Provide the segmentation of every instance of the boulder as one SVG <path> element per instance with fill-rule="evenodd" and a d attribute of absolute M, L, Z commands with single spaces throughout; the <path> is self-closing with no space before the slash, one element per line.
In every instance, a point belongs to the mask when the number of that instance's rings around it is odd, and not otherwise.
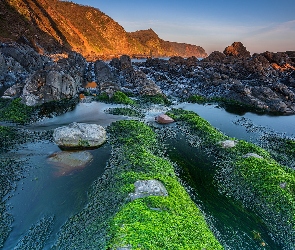
<path fill-rule="evenodd" d="M 135 192 L 129 194 L 130 199 L 133 200 L 150 196 L 168 196 L 168 193 L 165 187 L 160 181 L 156 180 L 139 180 L 134 183 L 135 188 Z"/>
<path fill-rule="evenodd" d="M 57 145 L 62 148 L 93 148 L 98 147 L 103 144 L 106 140 L 106 130 L 102 126 L 94 124 L 78 123 L 74 122 L 67 126 L 59 127 L 54 130 L 53 137 L 54 140 Z"/>
<path fill-rule="evenodd" d="M 74 172 L 75 171 L 80 170 L 86 167 L 88 163 L 92 161 L 93 157 L 91 153 L 87 151 L 75 151 L 71 152 L 67 151 L 63 151 L 61 152 L 55 153 L 51 155 L 47 158 L 48 163 L 52 164 L 56 169 L 57 170 L 55 174 L 57 176 L 61 176 L 68 175 Z"/>
<path fill-rule="evenodd" d="M 271 63 L 277 64 L 277 65 L 281 67 L 287 64 L 292 64 L 292 61 L 289 57 L 287 53 L 282 52 L 278 52 L 276 53 L 267 51 L 261 54 L 262 55 Z"/>
<path fill-rule="evenodd" d="M 232 148 L 236 146 L 237 145 L 237 141 L 231 140 L 224 140 L 226 141 L 222 141 L 218 143 L 220 144 L 222 148 Z"/>
<path fill-rule="evenodd" d="M 58 101 L 62 99 L 70 99 L 77 96 L 80 89 L 84 80 L 84 72 L 87 66 L 86 61 L 80 54 L 73 52 L 69 54 L 68 58 L 63 58 L 56 62 L 49 64 L 47 64 L 46 69 L 35 71 L 30 75 L 26 78 L 25 83 L 21 97 L 24 103 L 29 106 L 39 105 L 47 102 L 54 101 Z"/>
<path fill-rule="evenodd" d="M 246 48 L 241 42 L 235 42 L 230 46 L 226 47 L 223 53 L 227 56 L 241 57 L 244 58 L 250 57 L 250 53 Z"/>
<path fill-rule="evenodd" d="M 94 70 L 96 77 L 96 81 L 98 84 L 99 91 L 102 93 L 106 93 L 111 96 L 117 91 L 119 91 L 121 86 L 120 87 L 120 82 L 119 75 L 107 64 L 103 61 L 99 60 L 95 62 L 94 66 Z"/>
<path fill-rule="evenodd" d="M 123 70 L 127 69 L 128 68 L 132 68 L 132 65 L 130 57 L 127 55 L 122 55 L 120 58 L 120 69 Z"/>
<path fill-rule="evenodd" d="M 206 58 L 202 60 L 205 62 L 215 62 L 219 63 L 224 62 L 222 61 L 226 58 L 225 54 L 218 51 L 214 51 Z"/>
<path fill-rule="evenodd" d="M 155 117 L 155 121 L 161 124 L 164 124 L 173 123 L 174 121 L 172 118 L 165 114 L 160 114 L 162 115 L 157 115 L 159 116 Z"/>

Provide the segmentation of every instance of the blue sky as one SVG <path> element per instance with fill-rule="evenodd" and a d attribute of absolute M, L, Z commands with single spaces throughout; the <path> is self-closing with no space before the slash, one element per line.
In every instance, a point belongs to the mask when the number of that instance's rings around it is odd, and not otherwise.
<path fill-rule="evenodd" d="M 84 0 L 74 0 L 73 2 L 98 8 L 123 26 L 126 31 L 133 31 L 151 28 L 164 40 L 189 43 L 202 46 L 208 54 L 215 50 L 223 51 L 225 47 L 236 41 L 241 41 L 251 53 L 269 51 L 278 51 L 295 50 L 295 0 Z"/>

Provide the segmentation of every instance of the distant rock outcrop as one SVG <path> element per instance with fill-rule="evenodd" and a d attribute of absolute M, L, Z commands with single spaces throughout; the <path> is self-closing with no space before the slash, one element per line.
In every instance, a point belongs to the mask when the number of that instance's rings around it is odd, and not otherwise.
<path fill-rule="evenodd" d="M 227 56 L 241 57 L 245 57 L 244 58 L 250 57 L 250 52 L 248 51 L 247 50 L 241 42 L 235 42 L 230 46 L 226 47 L 223 53 Z"/>

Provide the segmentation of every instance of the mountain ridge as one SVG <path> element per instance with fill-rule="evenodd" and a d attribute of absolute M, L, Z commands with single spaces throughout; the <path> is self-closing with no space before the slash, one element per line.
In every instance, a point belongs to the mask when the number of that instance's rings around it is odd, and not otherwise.
<path fill-rule="evenodd" d="M 148 30 L 150 38 L 148 37 L 149 41 L 145 42 L 145 38 L 139 38 L 138 35 L 146 33 L 145 31 L 126 32 L 124 28 L 110 17 L 98 9 L 89 6 L 81 5 L 69 1 L 47 0 L 0 0 L 0 41 L 4 42 L 11 41 L 27 42 L 39 52 L 60 53 L 67 52 L 72 50 L 80 53 L 89 60 L 95 60 L 99 58 L 110 58 L 125 54 L 136 57 L 161 56 L 177 56 L 188 57 L 192 56 L 201 57 L 206 57 L 207 55 L 204 49 L 199 46 L 189 44 L 164 41 L 155 32 L 151 35 L 151 30 Z"/>

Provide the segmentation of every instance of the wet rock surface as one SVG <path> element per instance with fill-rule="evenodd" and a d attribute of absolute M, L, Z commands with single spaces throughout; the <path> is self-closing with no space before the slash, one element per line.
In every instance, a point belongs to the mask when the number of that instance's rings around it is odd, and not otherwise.
<path fill-rule="evenodd" d="M 173 123 L 174 121 L 172 118 L 165 114 L 162 114 L 160 115 L 156 117 L 155 116 L 155 121 L 161 124 L 166 124 Z"/>
<path fill-rule="evenodd" d="M 91 153 L 87 151 L 76 151 L 70 152 L 66 151 L 62 151 L 62 152 L 55 153 L 48 158 L 48 162 L 53 164 L 54 165 L 56 169 L 56 173 L 55 174 L 57 177 L 60 176 L 68 175 L 75 171 L 83 169 L 86 165 L 92 161 L 93 157 Z"/>
<path fill-rule="evenodd" d="M 295 101 L 294 97 L 295 91 L 295 65 L 291 52 L 285 53 L 276 53 L 268 52 L 250 55 L 249 51 L 240 43 L 235 43 L 225 49 L 224 53 L 216 51 L 212 52 L 208 57 L 200 61 L 193 58 L 182 59 L 178 58 L 170 58 L 169 60 L 153 59 L 149 59 L 144 63 L 139 63 L 135 65 L 160 87 L 163 93 L 168 96 L 172 96 L 185 99 L 193 95 L 197 95 L 208 98 L 224 99 L 236 104 L 251 108 L 260 112 L 267 112 L 279 114 L 295 114 Z"/>
<path fill-rule="evenodd" d="M 67 126 L 60 127 L 55 129 L 53 135 L 54 141 L 59 147 L 64 148 L 89 148 L 98 147 L 103 144 L 106 140 L 106 131 L 102 126 L 94 124 L 78 123 L 73 122 Z"/>
<path fill-rule="evenodd" d="M 48 56 L 39 54 L 32 48 L 25 44 L 0 44 L 0 87 L 8 89 L 3 96 L 9 98 L 22 97 L 24 103 L 31 106 L 53 101 L 72 98 L 85 91 L 91 94 L 98 94 L 105 93 L 111 98 L 116 91 L 120 91 L 134 95 L 151 96 L 163 94 L 173 98 L 186 99 L 193 95 L 197 95 L 207 98 L 214 98 L 227 100 L 236 105 L 244 105 L 257 111 L 281 114 L 295 114 L 295 68 L 294 51 L 280 52 L 275 53 L 267 51 L 263 53 L 251 55 L 245 46 L 241 42 L 236 42 L 226 48 L 224 52 L 214 51 L 205 59 L 199 60 L 195 57 L 184 58 L 177 56 L 172 57 L 168 60 L 156 58 L 149 58 L 144 62 L 132 63 L 130 57 L 126 55 L 113 59 L 108 63 L 100 60 L 89 63 L 78 53 L 72 52 L 66 57 L 55 60 Z M 88 82 L 94 82 L 98 85 L 90 90 L 86 88 Z"/>

